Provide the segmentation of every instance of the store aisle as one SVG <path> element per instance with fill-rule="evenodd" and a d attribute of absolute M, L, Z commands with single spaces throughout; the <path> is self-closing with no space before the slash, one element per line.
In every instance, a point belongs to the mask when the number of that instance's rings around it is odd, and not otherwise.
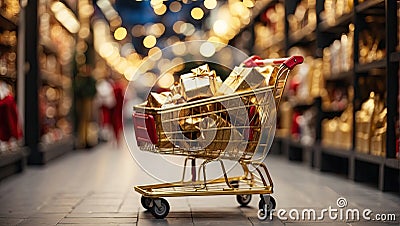
<path fill-rule="evenodd" d="M 119 150 L 113 148 L 111 144 L 103 144 L 89 151 L 76 151 L 52 162 L 44 167 L 29 167 L 27 171 L 22 174 L 0 181 L 0 225 L 63 225 L 72 224 L 89 225 L 93 224 L 114 225 L 224 225 L 232 221 L 235 225 L 257 225 L 261 224 L 278 225 L 379 225 L 376 221 L 345 222 L 332 220 L 327 217 L 321 221 L 297 221 L 292 219 L 280 220 L 275 213 L 274 221 L 261 222 L 256 218 L 258 197 L 254 196 L 248 208 L 239 208 L 234 197 L 215 197 L 201 198 L 197 197 L 168 199 L 171 205 L 171 211 L 166 220 L 156 220 L 140 206 L 139 197 L 133 190 L 133 185 L 155 182 L 155 181 L 138 167 L 126 148 Z M 377 213 L 396 213 L 396 221 L 384 222 L 389 225 L 398 225 L 400 217 L 400 197 L 389 193 L 383 193 L 375 189 L 329 174 L 324 174 L 303 165 L 291 163 L 279 156 L 270 155 L 267 160 L 275 185 L 275 192 L 274 196 L 277 201 L 277 209 L 283 209 L 289 212 L 293 207 L 301 212 L 304 208 L 314 208 L 317 213 L 330 206 L 337 208 L 336 200 L 340 197 L 346 198 L 348 204 L 346 208 L 356 208 L 361 210 L 368 208 L 372 210 L 372 217 Z M 162 167 L 162 162 L 156 162 L 151 156 L 147 162 Z M 163 172 L 167 175 L 171 172 Z"/>

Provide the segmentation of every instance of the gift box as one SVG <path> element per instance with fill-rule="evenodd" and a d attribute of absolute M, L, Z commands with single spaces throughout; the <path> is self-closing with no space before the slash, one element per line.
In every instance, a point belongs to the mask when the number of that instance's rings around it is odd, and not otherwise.
<path fill-rule="evenodd" d="M 258 70 L 254 68 L 235 67 L 229 76 L 223 83 L 216 94 L 221 95 L 231 94 L 236 92 L 250 90 L 258 88 L 266 85 L 265 77 Z"/>
<path fill-rule="evenodd" d="M 175 82 L 170 88 L 170 90 L 173 96 L 174 95 L 182 95 L 182 87 L 180 83 L 179 82 Z"/>
<path fill-rule="evenodd" d="M 370 136 L 367 134 L 360 133 L 356 133 L 356 151 L 363 153 L 364 153 L 368 154 L 370 149 Z"/>
<path fill-rule="evenodd" d="M 371 137 L 371 154 L 373 155 L 385 157 L 386 155 L 386 129 L 385 131 L 381 130 L 379 130 L 375 135 Z"/>
<path fill-rule="evenodd" d="M 206 64 L 194 69 L 193 69 L 191 73 L 181 75 L 180 79 L 180 83 L 182 88 L 182 95 L 185 100 L 188 101 L 196 99 L 211 97 L 215 95 L 219 87 L 217 82 L 216 75 L 214 70 L 210 71 L 210 70 L 207 64 Z"/>
<path fill-rule="evenodd" d="M 147 107 L 159 108 L 163 105 L 171 101 L 172 96 L 171 92 L 163 92 L 159 94 L 160 93 L 151 92 L 147 98 Z"/>
<path fill-rule="evenodd" d="M 278 67 L 271 65 L 266 65 L 268 66 L 260 67 L 256 67 L 256 68 L 265 78 L 265 82 L 267 86 L 274 86 L 276 81 L 279 69 Z"/>
<path fill-rule="evenodd" d="M 221 155 L 225 155 L 225 157 L 232 158 L 239 158 L 244 150 L 243 143 L 243 136 L 236 128 L 232 127 L 228 121 L 221 117 L 216 114 L 212 114 L 207 117 L 203 118 L 198 127 L 201 133 L 199 138 L 199 142 L 204 149 L 213 151 L 216 150 L 222 152 Z M 229 153 L 225 153 L 224 150 L 228 150 Z M 239 145 L 242 144 L 242 147 Z"/>
<path fill-rule="evenodd" d="M 206 104 L 208 105 L 203 105 L 196 107 L 184 108 L 180 109 L 178 114 L 179 120 L 179 124 L 182 131 L 189 132 L 194 132 L 198 133 L 198 135 L 194 136 L 196 138 L 189 138 L 191 139 L 195 139 L 199 136 L 199 124 L 208 113 L 214 111 L 214 105 L 212 104 Z M 190 135 L 190 137 L 193 137 L 193 135 Z"/>

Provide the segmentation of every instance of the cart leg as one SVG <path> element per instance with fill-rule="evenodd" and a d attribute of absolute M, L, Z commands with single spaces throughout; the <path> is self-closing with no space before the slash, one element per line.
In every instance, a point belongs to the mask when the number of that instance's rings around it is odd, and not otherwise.
<path fill-rule="evenodd" d="M 226 183 L 229 188 L 234 189 L 234 187 L 230 184 L 232 183 L 229 183 L 228 177 L 226 172 L 225 167 L 222 160 L 220 159 L 217 160 L 219 161 L 223 172 L 224 178 Z"/>
<path fill-rule="evenodd" d="M 263 169 L 264 169 L 265 173 L 267 176 L 269 183 L 269 184 L 272 190 L 273 188 L 273 182 L 268 170 L 265 164 L 263 163 L 260 164 Z"/>
<path fill-rule="evenodd" d="M 262 181 L 264 185 L 264 186 L 268 186 L 263 175 L 261 171 L 256 165 L 261 166 L 261 169 L 262 167 L 268 179 L 269 185 L 271 188 L 271 192 L 273 188 L 273 182 L 268 170 L 265 164 L 261 162 L 252 162 L 251 164 L 254 166 L 257 171 L 260 176 Z"/>
<path fill-rule="evenodd" d="M 262 173 L 260 169 L 257 168 L 259 167 L 255 167 L 255 168 L 258 173 L 259 174 L 264 186 L 268 186 Z"/>
<path fill-rule="evenodd" d="M 254 185 L 254 176 L 252 172 L 251 173 L 248 167 L 248 163 L 249 164 L 251 163 L 247 162 L 240 161 L 240 163 L 244 172 L 243 179 L 248 180 L 252 181 L 251 182 L 251 185 Z"/>
<path fill-rule="evenodd" d="M 182 177 L 181 182 L 182 184 L 184 182 L 186 170 L 187 162 L 189 158 L 188 156 L 187 158 L 185 158 L 184 164 Z"/>
<path fill-rule="evenodd" d="M 205 188 L 207 191 L 207 185 L 206 170 L 206 164 L 210 162 L 209 160 L 204 160 L 200 166 L 198 172 L 199 179 L 200 181 L 200 176 L 201 174 L 200 173 L 202 169 L 203 173 L 203 179 L 204 183 L 202 187 L 200 188 L 203 189 Z"/>
<path fill-rule="evenodd" d="M 192 161 L 191 171 L 192 175 L 192 182 L 195 182 L 196 180 L 196 159 L 193 158 Z"/>
<path fill-rule="evenodd" d="M 193 182 L 196 181 L 196 169 L 195 171 L 196 165 L 196 159 L 191 157 L 186 157 L 188 158 L 185 158 L 183 170 L 181 182 L 182 184 L 185 180 L 185 177 L 187 164 L 188 160 L 192 160 L 191 169 L 191 174 L 192 178 L 191 179 Z"/>

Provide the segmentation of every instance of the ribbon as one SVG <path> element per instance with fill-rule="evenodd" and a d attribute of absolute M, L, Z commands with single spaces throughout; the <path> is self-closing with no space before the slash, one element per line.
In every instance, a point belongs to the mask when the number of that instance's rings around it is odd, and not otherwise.
<path fill-rule="evenodd" d="M 242 82 L 241 81 L 244 76 L 242 75 L 244 70 L 246 69 L 243 68 L 239 71 L 241 72 L 234 71 L 236 70 L 232 71 L 236 74 L 233 76 L 232 75 L 233 79 L 229 84 L 229 86 L 236 85 L 236 83 Z M 231 88 L 233 88 L 232 86 Z"/>
<path fill-rule="evenodd" d="M 208 64 L 203 64 L 205 65 L 202 65 L 196 68 L 191 70 L 193 74 L 193 77 L 204 77 L 202 76 L 216 77 L 216 74 L 214 70 L 210 71 Z"/>

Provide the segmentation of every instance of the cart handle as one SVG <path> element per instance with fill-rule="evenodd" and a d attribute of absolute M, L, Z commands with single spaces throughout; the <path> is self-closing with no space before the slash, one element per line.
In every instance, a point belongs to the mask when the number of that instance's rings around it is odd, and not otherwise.
<path fill-rule="evenodd" d="M 292 56 L 288 58 L 265 59 L 263 59 L 256 55 L 254 55 L 243 61 L 243 65 L 247 67 L 254 67 L 267 65 L 271 64 L 275 64 L 275 65 L 279 64 L 283 64 L 291 70 L 297 65 L 303 63 L 304 59 L 302 56 Z"/>

